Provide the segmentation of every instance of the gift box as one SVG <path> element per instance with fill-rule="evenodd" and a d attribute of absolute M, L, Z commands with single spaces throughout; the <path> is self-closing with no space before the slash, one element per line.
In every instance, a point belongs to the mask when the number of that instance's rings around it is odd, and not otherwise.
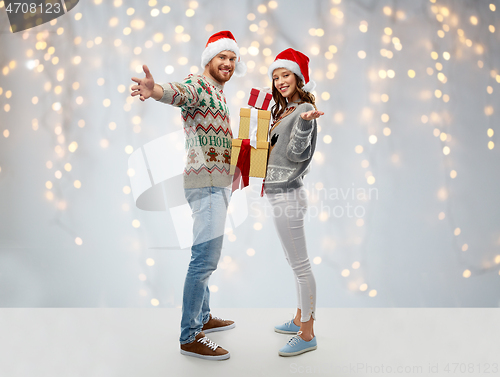
<path fill-rule="evenodd" d="M 269 142 L 265 141 L 257 141 L 257 148 L 250 147 L 250 166 L 248 176 L 261 178 L 265 178 L 267 167 L 267 160 L 268 156 Z M 230 174 L 234 175 L 240 152 L 243 141 L 242 139 L 233 139 L 232 144 L 232 154 L 231 159 Z"/>
<path fill-rule="evenodd" d="M 271 115 L 270 111 L 259 110 L 252 108 L 241 108 L 240 113 L 239 139 L 232 139 L 232 152 L 231 159 L 230 174 L 234 175 L 233 182 L 233 191 L 240 187 L 240 181 L 243 180 L 242 188 L 248 186 L 250 177 L 264 178 L 266 174 L 269 144 L 267 140 L 268 138 L 268 132 Z"/>
<path fill-rule="evenodd" d="M 269 111 L 259 110 L 247 108 L 240 108 L 240 121 L 238 137 L 240 139 L 247 139 L 251 138 L 250 131 L 251 124 L 253 124 L 257 121 L 256 138 L 257 141 L 267 141 L 268 138 L 269 124 L 271 117 L 271 112 Z"/>
<path fill-rule="evenodd" d="M 269 88 L 265 89 L 257 88 L 252 88 L 250 94 L 248 105 L 262 110 L 267 110 L 269 106 L 270 102 L 272 98 L 272 94 Z"/>

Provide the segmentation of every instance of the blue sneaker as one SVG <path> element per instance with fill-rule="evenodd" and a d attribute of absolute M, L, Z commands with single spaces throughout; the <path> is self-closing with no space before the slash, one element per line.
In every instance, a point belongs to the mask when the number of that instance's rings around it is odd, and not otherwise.
<path fill-rule="evenodd" d="M 292 319 L 288 321 L 281 325 L 276 326 L 274 327 L 275 331 L 275 332 L 283 334 L 296 334 L 300 329 L 300 327 L 294 324 L 293 320 L 295 319 L 293 317 Z"/>
<path fill-rule="evenodd" d="M 279 350 L 279 356 L 294 356 L 310 351 L 317 349 L 317 345 L 316 336 L 310 341 L 304 341 L 299 335 L 302 333 L 299 331 L 296 335 L 291 338 L 286 345 Z"/>

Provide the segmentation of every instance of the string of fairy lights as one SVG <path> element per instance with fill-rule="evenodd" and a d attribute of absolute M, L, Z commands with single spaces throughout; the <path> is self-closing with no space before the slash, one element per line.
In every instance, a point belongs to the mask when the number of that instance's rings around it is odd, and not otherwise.
<path fill-rule="evenodd" d="M 436 0 L 429 0 L 432 4 L 431 11 L 435 16 L 440 28 L 436 32 L 438 39 L 437 46 L 441 45 L 443 40 L 451 39 L 454 45 L 457 37 L 460 44 L 467 49 L 472 49 L 475 54 L 479 56 L 477 63 L 478 68 L 484 69 L 484 62 L 481 58 L 486 52 L 486 48 L 479 42 L 475 42 L 470 38 L 468 38 L 464 29 L 459 27 L 459 17 L 451 12 L 447 6 L 439 4 Z M 446 202 L 446 211 L 439 212 L 438 219 L 443 221 L 446 217 L 453 232 L 457 258 L 463 266 L 470 263 L 465 262 L 463 255 L 469 250 L 469 245 L 459 239 L 462 232 L 453 215 L 452 202 L 448 195 L 452 190 L 452 182 L 458 175 L 456 168 L 452 168 L 445 177 L 445 186 L 438 191 L 437 195 L 440 200 Z M 454 58 L 448 51 L 444 51 L 440 54 L 436 51 L 431 51 L 431 57 L 435 62 L 436 77 L 439 82 L 439 88 L 435 90 L 434 95 L 437 99 L 441 98 L 446 105 L 450 100 L 450 96 L 444 92 L 448 78 L 443 72 L 443 63 L 447 63 Z M 484 3 L 481 8 L 473 10 L 476 14 L 464 15 L 471 25 L 484 28 L 486 33 L 491 34 L 495 33 L 496 27 L 492 24 L 483 23 L 484 26 L 480 25 L 480 13 L 487 18 L 485 10 L 492 15 L 496 10 L 496 5 L 492 3 Z M 462 272 L 464 278 L 480 275 L 497 269 L 500 262 L 500 255 L 495 255 L 492 259 L 483 261 L 481 266 L 466 266 Z M 452 135 L 435 127 L 432 134 L 440 139 L 443 153 L 448 159 L 446 167 L 453 167 L 453 160 L 450 154 Z M 430 116 L 422 115 L 422 123 L 446 123 L 446 126 L 441 128 L 452 129 L 447 110 L 444 110 L 444 117 L 435 112 L 431 112 Z M 484 123 L 488 125 L 486 132 L 488 137 L 487 148 L 491 151 L 495 145 L 491 139 L 495 132 L 491 126 L 491 118 L 494 112 L 492 104 L 487 104 L 484 109 L 487 121 Z M 493 92 L 492 80 L 500 84 L 500 76 L 497 70 L 490 69 L 490 85 L 486 86 L 486 91 L 490 96 Z M 460 47 L 456 52 L 456 57 L 460 58 L 464 53 Z M 433 75 L 433 67 L 427 67 L 427 75 Z M 456 35 L 451 29 L 456 28 Z M 493 66 L 490 58 L 489 67 Z M 438 107 L 445 107 L 440 102 Z M 494 54 L 490 51 L 490 56 Z"/>
<path fill-rule="evenodd" d="M 371 68 L 368 74 L 369 82 L 374 83 L 377 91 L 370 93 L 370 103 L 381 104 L 380 115 L 382 130 L 379 122 L 374 121 L 375 110 L 368 106 L 362 108 L 360 122 L 367 124 L 368 137 L 365 143 L 358 144 L 354 148 L 354 152 L 362 157 L 360 164 L 365 171 L 364 176 L 366 183 L 370 186 L 374 185 L 376 181 L 374 171 L 377 167 L 370 161 L 373 150 L 369 145 L 375 145 L 379 140 L 378 135 L 391 136 L 391 129 L 388 125 L 390 118 L 387 104 L 389 100 L 388 89 L 390 88 L 389 81 L 395 77 L 395 71 L 391 68 L 378 70 Z M 388 18 L 381 40 L 382 46 L 379 59 L 375 58 L 379 54 L 374 54 L 370 51 L 361 50 L 357 52 L 357 57 L 362 60 L 368 57 L 371 62 L 370 67 L 387 67 L 386 61 L 403 49 L 399 38 L 394 35 L 391 27 L 396 20 L 404 20 L 406 16 L 404 11 L 400 10 L 394 11 L 390 6 L 385 6 L 382 11 Z M 373 288 L 368 289 L 367 279 L 360 270 L 362 263 L 358 258 L 353 258 L 349 268 L 337 266 L 330 260 L 325 260 L 330 265 L 341 271 L 341 276 L 349 279 L 346 284 L 349 290 L 355 293 L 363 293 L 370 297 L 377 297 L 377 290 Z M 373 215 L 373 209 L 371 205 L 363 217 L 355 220 L 356 227 L 366 230 L 364 237 L 357 237 L 354 243 L 360 251 L 365 247 L 369 240 L 371 228 L 365 226 L 370 220 Z M 333 6 L 330 11 L 335 23 L 342 25 L 344 16 L 343 10 Z M 366 19 L 359 22 L 359 31 L 364 34 L 368 32 L 369 23 Z M 327 74 L 327 78 L 333 78 L 338 69 L 336 64 L 331 63 Z M 339 49 L 333 44 L 325 54 L 325 59 L 330 59 Z M 334 115 L 334 121 L 341 124 L 344 119 L 344 114 L 339 112 Z M 369 190 L 370 195 L 367 197 L 365 192 L 361 197 L 357 197 L 358 201 L 366 203 L 371 199 L 371 190 Z M 332 140 L 330 135 L 324 135 L 323 140 L 324 144 L 329 144 Z M 393 154 L 391 159 L 394 164 L 400 163 L 398 154 Z M 319 182 L 315 185 L 317 189 L 323 188 L 323 183 Z M 347 250 L 349 245 L 345 244 L 342 249 Z M 339 5 L 341 1 L 335 1 L 334 4 Z M 357 4 L 365 8 L 364 4 Z M 354 274 L 358 269 L 359 273 Z"/>
<path fill-rule="evenodd" d="M 317 10 L 319 23 L 322 28 L 313 28 L 309 29 L 312 47 L 306 53 L 312 55 L 314 71 L 313 75 L 319 87 L 330 87 L 334 88 L 336 75 L 340 74 L 336 56 L 339 52 L 343 52 L 344 41 L 331 37 L 341 34 L 344 23 L 344 12 L 340 0 L 335 0 L 329 9 L 321 8 Z M 325 264 L 339 273 L 341 277 L 345 279 L 347 289 L 354 293 L 375 297 L 378 290 L 369 288 L 361 268 L 362 262 L 348 249 L 355 246 L 359 251 L 367 237 L 357 236 L 352 239 L 348 236 L 343 237 L 339 245 L 332 239 L 326 236 L 322 245 L 321 256 L 314 257 L 312 260 L 314 264 Z M 332 130 L 328 125 L 329 121 L 323 117 L 319 120 L 318 129 L 318 147 L 314 156 L 314 162 L 321 166 L 327 160 L 331 160 L 328 146 L 332 143 L 333 139 L 331 134 Z M 318 108 L 322 107 L 326 110 L 335 109 L 334 113 L 330 116 L 334 123 L 341 125 L 347 116 L 343 111 L 336 110 L 340 106 L 330 106 L 327 101 L 331 99 L 331 94 L 328 90 L 320 93 L 314 93 L 318 101 Z M 309 203 L 318 204 L 323 191 L 329 186 L 326 176 L 320 181 L 316 182 L 314 189 L 310 194 Z M 335 226 L 336 206 L 331 213 L 323 210 L 319 214 L 318 218 L 320 222 L 325 222 L 330 226 Z M 332 257 L 334 250 L 338 247 L 347 254 L 352 255 L 350 262 L 335 262 Z M 366 221 L 370 218 L 371 214 L 370 208 L 363 218 L 354 218 L 355 228 L 362 233 Z M 376 181 L 371 171 L 365 171 L 365 178 L 368 185 L 373 185 Z M 356 199 L 364 204 L 369 200 L 363 188 L 357 188 L 363 192 L 360 197 L 356 193 Z M 372 109 L 366 108 L 363 111 L 363 116 L 366 120 L 372 116 Z M 365 149 L 361 144 L 354 147 L 355 153 L 361 155 Z M 364 169 L 370 166 L 368 159 L 364 158 L 360 164 Z M 364 33 L 367 31 L 367 22 L 363 21 L 360 26 L 360 31 Z M 366 51 L 359 51 L 358 58 L 363 59 L 367 56 Z M 375 135 L 370 135 L 370 143 L 375 143 L 377 139 Z M 325 132 L 322 131 L 321 123 L 325 125 Z M 325 39 L 330 40 L 325 47 Z M 353 197 L 354 201 L 354 187 L 352 187 Z"/>
<path fill-rule="evenodd" d="M 137 40 L 143 41 L 127 52 L 131 70 L 138 74 L 142 73 L 142 53 L 149 49 L 157 49 L 176 57 L 165 66 L 167 77 L 189 65 L 191 74 L 201 73 L 196 59 L 192 61 L 186 56 L 184 47 L 194 38 L 191 34 L 196 26 L 188 23 L 202 8 L 196 0 L 176 6 L 176 16 L 182 6 L 183 20 L 173 27 L 173 37 L 153 30 L 147 22 L 161 16 L 170 17 L 175 10 L 154 0 L 148 0 L 148 15 L 142 19 L 137 9 L 126 6 L 123 0 L 114 0 L 106 4 L 101 0 L 92 0 L 91 6 L 122 11 L 123 18 L 115 16 L 109 18 L 106 36 L 89 37 L 74 34 L 73 22 L 80 22 L 85 17 L 77 8 L 68 15 L 70 21 L 54 19 L 50 22 L 51 30 L 22 32 L 22 38 L 28 46 L 24 61 L 9 60 L 1 69 L 3 76 L 15 74 L 21 64 L 25 64 L 28 69 L 47 78 L 40 94 L 32 97 L 31 102 L 39 115 L 31 120 L 31 129 L 37 133 L 41 127 L 52 135 L 54 157 L 45 163 L 48 178 L 44 186 L 46 200 L 54 203 L 56 223 L 80 246 L 85 242 L 79 231 L 65 227 L 62 215 L 68 206 L 65 194 L 70 188 L 79 190 L 84 184 L 70 162 L 78 155 L 79 139 L 73 128 L 85 129 L 86 123 L 84 115 L 74 123 L 76 109 L 88 102 L 81 89 L 87 84 L 79 81 L 77 71 L 97 47 L 112 48 L 123 53 L 125 47 Z M 423 92 L 422 99 L 435 98 L 433 112 L 421 115 L 421 123 L 433 126 L 432 134 L 440 140 L 448 171 L 444 187 L 437 192 L 437 198 L 444 202 L 446 208 L 437 215 L 440 220 L 447 219 L 452 230 L 458 258 L 465 267 L 462 276 L 466 278 L 499 269 L 500 255 L 496 255 L 481 266 L 470 266 L 461 258 L 470 246 L 463 240 L 463 230 L 457 225 L 452 212 L 452 201 L 449 196 L 458 173 L 451 151 L 453 137 L 449 112 L 453 97 L 449 88 L 450 68 L 454 59 L 462 56 L 464 49 L 471 49 L 478 57 L 477 66 L 481 69 L 489 69 L 489 81 L 486 91 L 490 98 L 500 80 L 500 73 L 494 67 L 491 50 L 489 60 L 485 62 L 481 56 L 488 54 L 488 48 L 467 35 L 465 26 L 460 27 L 460 17 L 448 6 L 440 4 L 437 0 L 429 0 L 429 7 L 438 25 L 430 56 L 433 66 L 426 67 L 425 74 L 410 66 L 406 73 L 412 80 L 426 74 L 436 79 L 435 89 Z M 363 157 L 360 163 L 367 185 L 372 186 L 376 183 L 376 168 L 370 160 L 370 147 L 376 145 L 380 138 L 391 136 L 390 117 L 390 99 L 391 79 L 402 74 L 391 67 L 391 59 L 397 54 L 403 54 L 403 44 L 394 31 L 397 23 L 406 20 L 405 11 L 388 6 L 374 8 L 373 17 L 385 16 L 387 21 L 381 37 L 380 55 L 376 61 L 365 51 L 358 51 L 358 59 L 370 58 L 374 65 L 385 69 L 370 68 L 368 78 L 382 92 L 371 96 L 371 102 L 380 104 L 380 123 L 368 129 L 367 141 L 354 146 L 354 153 Z M 246 16 L 249 34 L 238 39 L 241 53 L 248 67 L 247 80 L 253 86 L 268 86 L 267 69 L 279 51 L 274 47 L 279 40 L 289 40 L 285 31 L 273 28 L 275 14 L 283 3 L 276 1 L 270 1 L 255 6 Z M 309 29 L 309 42 L 304 52 L 312 57 L 312 77 L 318 84 L 315 94 L 319 108 L 330 100 L 333 95 L 327 90 L 339 72 L 336 56 L 343 46 L 332 39 L 334 28 L 341 29 L 345 22 L 342 0 L 334 0 L 320 5 L 329 9 L 318 8 L 320 16 L 317 24 Z M 370 287 L 361 273 L 362 261 L 353 259 L 349 266 L 336 265 L 324 246 L 321 256 L 313 257 L 313 264 L 324 263 L 335 268 L 345 280 L 349 291 L 373 297 L 377 296 L 377 290 Z M 129 113 L 130 128 L 134 134 L 140 134 L 144 109 L 128 93 L 127 86 L 120 82 L 115 89 L 123 99 L 122 103 L 103 97 L 101 108 Z M 138 278 L 145 286 L 139 293 L 141 297 L 147 298 L 152 306 L 159 306 L 162 294 L 149 277 L 156 260 L 149 256 L 143 261 Z M 495 4 L 485 2 L 477 12 L 466 17 L 469 24 L 493 35 L 496 31 L 493 15 L 497 12 Z M 321 167 L 328 158 L 328 146 L 334 141 L 329 131 L 321 128 L 321 123 L 318 127 L 318 146 L 313 163 Z M 494 150 L 494 107 L 491 99 L 484 108 L 487 140 L 486 148 Z M 11 103 L 20 89 L 0 87 L 1 110 L 7 113 L 13 110 Z M 131 188 L 127 183 L 121 190 L 128 200 L 122 204 L 122 210 L 130 214 L 132 226 L 139 235 L 140 222 L 131 210 Z M 235 271 L 238 260 L 225 255 L 219 267 L 224 270 Z M 242 107 L 248 93 L 240 89 L 230 101 L 233 107 Z M 361 120 L 370 123 L 377 110 L 366 106 L 361 113 Z M 343 124 L 346 114 L 339 110 L 328 116 L 334 124 Z M 129 132 L 126 127 L 120 128 L 116 120 L 106 124 L 112 136 L 115 131 Z M 263 230 L 267 218 L 261 216 L 252 224 L 255 231 Z M 98 144 L 104 149 L 109 147 L 114 137 L 104 134 Z M 365 229 L 372 212 L 367 217 L 355 219 L 356 228 Z M 362 20 L 359 25 L 359 33 L 367 33 L 370 27 L 370 20 Z M 327 212 L 320 212 L 318 218 L 323 224 L 332 218 Z M 68 41 L 67 49 L 56 50 L 54 45 L 62 40 Z M 130 143 L 124 147 L 124 153 L 129 156 L 135 149 Z M 401 165 L 399 157 L 395 152 L 390 159 L 394 165 Z M 227 237 L 228 242 L 236 242 L 237 236 L 229 230 Z M 214 25 L 207 23 L 204 27 L 207 33 L 216 32 Z M 7 126 L 1 131 L 4 138 L 9 139 L 11 130 Z M 107 84 L 107 79 L 100 77 L 96 81 L 98 88 Z M 325 182 L 316 182 L 314 186 L 318 192 L 325 188 Z M 256 256 L 256 250 L 250 247 L 245 251 L 248 257 Z M 310 204 L 318 204 L 319 197 L 312 193 Z M 171 119 L 172 123 L 181 125 L 179 115 Z M 63 54 L 72 54 L 70 61 L 62 59 Z M 488 17 L 484 11 L 489 12 L 492 23 L 482 21 Z M 457 38 L 461 48 L 451 49 Z M 217 293 L 218 287 L 211 284 L 210 290 Z M 0 1 L 0 10 L 5 7 L 4 1 Z M 126 175 L 131 176 L 135 173 L 129 169 Z M 485 36 L 481 34 L 479 40 L 484 40 Z"/>
<path fill-rule="evenodd" d="M 45 182 L 45 200 L 54 203 L 55 212 L 53 222 L 74 239 L 76 245 L 82 245 L 82 240 L 75 231 L 66 225 L 63 216 L 68 204 L 65 198 L 65 192 L 68 188 L 66 184 L 58 183 L 64 178 L 72 181 L 72 185 L 78 190 L 81 186 L 81 182 L 77 179 L 72 179 L 72 166 L 68 152 L 72 154 L 78 149 L 78 142 L 67 140 L 72 134 L 72 105 L 70 101 L 71 95 L 63 95 L 71 92 L 71 88 L 76 91 L 79 87 L 79 83 L 75 81 L 72 85 L 65 77 L 75 76 L 71 66 L 64 65 L 56 54 L 55 47 L 53 46 L 54 38 L 62 35 L 65 31 L 63 27 L 59 27 L 55 32 L 42 31 L 35 34 L 28 31 L 22 33 L 22 39 L 31 45 L 26 51 L 26 61 L 22 62 L 30 70 L 47 79 L 43 86 L 43 90 L 46 94 L 35 95 L 29 100 L 36 109 L 40 109 L 39 116 L 32 119 L 31 124 L 32 131 L 37 132 L 41 127 L 50 133 L 53 137 L 51 146 L 56 154 L 55 161 L 51 160 L 46 161 L 45 166 L 51 173 L 52 177 Z M 1 70 L 4 76 L 11 74 L 18 66 L 17 60 L 12 60 Z M 6 98 L 20 98 L 22 93 L 14 89 L 6 90 Z M 2 109 L 7 113 L 11 111 L 11 107 L 7 102 Z M 5 138 L 10 137 L 10 130 L 7 128 L 2 131 Z M 81 104 L 83 98 L 78 96 L 76 103 Z M 51 27 L 57 24 L 57 19 L 50 22 Z M 4 8 L 4 2 L 0 0 L 0 9 Z M 84 119 L 77 123 L 83 128 Z M 65 32 L 71 36 L 70 27 Z M 4 90 L 0 88 L 0 94 Z"/>
<path fill-rule="evenodd" d="M 500 260 L 500 255 L 496 255 L 489 260 L 483 261 L 482 266 L 469 266 L 462 256 L 470 248 L 466 242 L 460 245 L 459 238 L 462 231 L 456 224 L 452 211 L 452 203 L 448 197 L 451 190 L 451 182 L 457 175 L 456 169 L 451 169 L 446 177 L 446 185 L 437 192 L 437 197 L 446 203 L 446 211 L 439 212 L 438 216 L 439 220 L 447 219 L 455 237 L 455 243 L 457 251 L 457 258 L 464 267 L 462 274 L 464 278 L 480 275 L 494 270 L 500 274 L 498 267 Z M 450 90 L 446 85 L 448 78 L 443 71 L 443 63 L 448 63 L 453 57 L 449 51 L 443 51 L 439 54 L 434 48 L 430 55 L 431 59 L 435 61 L 435 66 L 426 68 L 426 73 L 430 76 L 435 76 L 437 80 L 436 88 L 434 93 L 427 91 L 422 95 L 428 99 L 434 97 L 443 101 L 435 103 L 437 111 L 432 111 L 430 115 L 422 115 L 421 119 L 422 123 L 441 124 L 443 129 L 449 130 L 451 126 L 450 116 L 447 110 L 443 110 L 444 116 L 439 114 L 438 109 L 444 108 L 450 100 L 450 95 L 444 91 Z M 447 6 L 441 5 L 435 0 L 430 0 L 430 10 L 435 16 L 440 28 L 436 32 L 437 38 L 436 49 L 440 49 L 440 41 L 449 36 L 448 32 L 455 26 L 460 43 L 468 48 L 472 48 L 477 55 L 485 54 L 485 48 L 481 43 L 475 42 L 465 36 L 464 30 L 458 27 L 458 16 L 452 14 Z M 436 126 L 433 130 L 434 136 L 440 139 L 443 153 L 449 160 L 446 166 L 450 166 L 454 163 L 449 156 L 451 149 L 449 144 L 451 140 L 450 132 L 445 132 Z M 493 105 L 487 104 L 484 110 L 489 126 L 486 132 L 489 139 L 486 146 L 490 150 L 494 148 L 494 143 L 491 139 L 495 133 L 491 126 L 491 117 L 494 112 Z M 398 37 L 393 36 L 393 30 L 389 27 L 385 27 L 382 42 L 388 45 L 391 41 L 395 50 L 402 51 L 402 46 Z M 394 19 L 404 20 L 406 16 L 402 10 L 393 11 L 391 7 L 385 6 L 382 11 L 386 16 L 390 16 Z M 500 76 L 497 70 L 491 68 L 490 73 L 491 84 L 487 86 L 486 91 L 490 96 L 493 92 L 493 80 L 500 84 Z M 390 69 L 378 71 L 378 76 L 382 79 L 394 77 L 395 72 Z M 471 25 L 479 25 L 479 19 L 477 15 L 469 15 L 468 19 Z M 392 51 L 382 48 L 379 53 L 390 60 L 393 55 Z M 372 174 L 369 170 L 366 174 L 368 184 L 372 184 L 375 180 Z M 360 31 L 367 32 L 368 23 L 363 20 L 360 24 Z M 490 12 L 496 12 L 496 4 L 485 4 L 484 8 L 488 8 Z M 410 78 L 416 78 L 416 73 L 414 69 L 408 69 L 407 73 Z M 488 32 L 493 34 L 497 28 L 490 23 L 487 27 Z M 400 157 L 396 154 L 392 154 L 392 162 L 398 165 Z M 372 144 L 376 143 L 378 138 L 374 135 L 370 135 L 368 141 Z M 389 121 L 388 113 L 382 113 L 381 120 L 385 123 Z M 383 134 L 388 137 L 391 133 L 390 127 L 384 127 Z M 382 94 L 380 98 L 383 102 L 388 102 L 389 98 L 388 94 Z M 363 60 L 367 54 L 363 51 L 358 51 L 358 57 Z M 355 147 L 356 153 L 363 153 L 363 146 L 359 145 Z M 483 60 L 477 60 L 478 67 L 483 68 L 484 64 Z M 363 160 L 362 167 L 367 168 L 369 164 L 368 160 Z M 369 108 L 363 115 L 368 117 L 372 114 Z M 457 57 L 461 57 L 463 51 L 457 50 Z M 376 78 L 374 71 L 372 79 Z"/>

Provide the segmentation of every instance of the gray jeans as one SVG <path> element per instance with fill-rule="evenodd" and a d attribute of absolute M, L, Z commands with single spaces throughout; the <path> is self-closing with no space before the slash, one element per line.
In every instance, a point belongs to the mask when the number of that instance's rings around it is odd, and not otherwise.
<path fill-rule="evenodd" d="M 316 319 L 315 313 L 316 309 L 316 286 L 308 256 L 306 245 L 304 230 L 304 216 L 307 209 L 307 193 L 303 187 L 301 187 L 292 191 L 274 194 L 267 194 L 268 199 L 273 208 L 273 216 L 278 235 L 285 253 L 286 258 L 294 273 L 295 277 L 298 301 L 298 308 L 301 309 L 301 322 L 307 322 L 311 316 Z"/>

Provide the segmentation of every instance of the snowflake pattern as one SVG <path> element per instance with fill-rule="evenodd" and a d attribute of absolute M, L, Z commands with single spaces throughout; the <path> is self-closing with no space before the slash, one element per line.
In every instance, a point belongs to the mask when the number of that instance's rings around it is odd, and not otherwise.
<path fill-rule="evenodd" d="M 265 178 L 268 183 L 286 182 L 290 176 L 294 173 L 295 169 L 283 167 L 281 166 L 272 165 L 268 165 L 266 178 Z"/>
<path fill-rule="evenodd" d="M 299 155 L 304 152 L 307 147 L 311 144 L 311 133 L 309 133 L 308 136 L 304 137 L 299 137 L 301 136 L 295 135 L 291 140 L 289 144 L 289 148 L 292 153 L 295 154 Z"/>

